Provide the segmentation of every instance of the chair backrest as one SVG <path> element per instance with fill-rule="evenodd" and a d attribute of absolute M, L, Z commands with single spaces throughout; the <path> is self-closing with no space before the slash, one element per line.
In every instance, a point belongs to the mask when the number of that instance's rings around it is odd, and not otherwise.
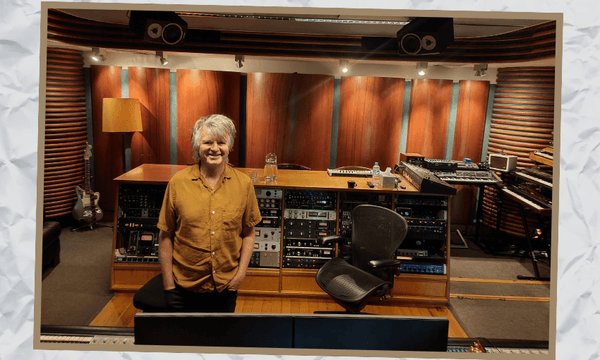
<path fill-rule="evenodd" d="M 351 246 L 352 258 L 352 265 L 361 269 L 372 273 L 387 280 L 388 275 L 383 275 L 384 272 L 370 270 L 369 261 L 379 259 L 391 259 L 395 257 L 395 253 L 405 238 L 408 231 L 408 226 L 406 220 L 399 214 L 392 210 L 379 206 L 367 204 L 362 204 L 355 207 L 352 214 L 352 242 Z"/>
<path fill-rule="evenodd" d="M 310 170 L 312 169 L 308 167 L 303 165 L 290 163 L 279 163 L 281 164 L 277 164 L 278 169 L 282 169 L 299 170 Z"/>

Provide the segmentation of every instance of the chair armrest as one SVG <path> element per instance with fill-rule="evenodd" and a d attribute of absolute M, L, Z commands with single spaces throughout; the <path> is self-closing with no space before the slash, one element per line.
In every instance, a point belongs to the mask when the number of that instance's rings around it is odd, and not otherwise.
<path fill-rule="evenodd" d="M 400 260 L 394 259 L 382 259 L 378 260 L 373 260 L 369 261 L 369 265 L 374 269 L 379 269 L 383 268 L 396 267 L 400 266 L 401 262 Z"/>
<path fill-rule="evenodd" d="M 321 245 L 328 245 L 332 243 L 342 243 L 345 239 L 346 238 L 340 235 L 327 235 L 329 236 L 318 237 L 316 240 L 317 244 Z"/>

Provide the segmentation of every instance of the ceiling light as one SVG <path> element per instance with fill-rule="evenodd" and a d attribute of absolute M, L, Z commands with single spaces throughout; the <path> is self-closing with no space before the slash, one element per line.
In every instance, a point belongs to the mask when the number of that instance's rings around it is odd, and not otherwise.
<path fill-rule="evenodd" d="M 487 73 L 486 73 L 488 66 L 487 64 L 475 64 L 474 66 L 475 76 L 480 77 L 486 76 Z"/>
<path fill-rule="evenodd" d="M 99 48 L 92 48 L 92 53 L 93 51 L 92 58 L 93 60 L 97 62 L 102 62 L 105 60 L 105 56 L 101 54 Z"/>
<path fill-rule="evenodd" d="M 157 57 L 159 57 L 159 59 L 162 65 L 164 66 L 168 64 L 168 60 L 164 57 L 164 55 L 162 51 L 157 51 L 156 54 Z"/>
<path fill-rule="evenodd" d="M 349 61 L 347 60 L 340 60 L 340 65 L 342 73 L 347 73 L 349 70 Z"/>
<path fill-rule="evenodd" d="M 243 66 L 244 56 L 242 55 L 235 55 L 235 60 L 237 69 L 238 68 L 242 68 Z"/>
<path fill-rule="evenodd" d="M 426 72 L 424 71 L 426 70 L 428 65 L 427 62 L 418 62 L 416 66 L 418 73 L 419 76 L 424 76 Z"/>

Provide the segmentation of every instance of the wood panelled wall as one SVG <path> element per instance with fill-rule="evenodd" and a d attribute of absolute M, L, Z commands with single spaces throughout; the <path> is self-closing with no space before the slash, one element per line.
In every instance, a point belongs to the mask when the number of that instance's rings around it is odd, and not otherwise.
<path fill-rule="evenodd" d="M 123 173 L 123 143 L 122 134 L 118 133 L 108 133 L 102 132 L 102 106 L 104 98 L 122 98 L 121 72 L 122 68 L 117 66 L 99 66 L 93 65 L 90 72 L 91 82 L 91 98 L 92 108 L 94 148 L 92 149 L 93 155 L 91 159 L 95 165 L 95 183 L 96 189 L 91 189 L 100 193 L 99 207 L 104 211 L 109 212 L 115 210 L 116 190 L 113 179 Z"/>
<path fill-rule="evenodd" d="M 481 158 L 486 121 L 486 117 L 490 84 L 488 81 L 463 81 L 459 81 L 459 93 L 452 151 L 452 159 L 457 160 L 461 160 L 465 158 L 470 158 L 473 162 L 478 163 Z M 463 224 L 474 218 L 474 213 L 476 202 L 475 187 L 467 185 L 456 185 L 457 193 L 453 198 L 451 207 L 453 223 Z"/>
<path fill-rule="evenodd" d="M 422 155 L 426 158 L 437 159 L 444 159 L 445 155 L 453 85 L 452 80 L 415 79 L 412 83 L 409 116 L 409 122 L 407 144 L 406 149 L 407 153 L 418 153 Z"/>
<path fill-rule="evenodd" d="M 278 157 L 278 163 L 294 163 L 303 165 L 315 170 L 326 170 L 329 166 L 331 139 L 334 84 L 333 76 L 265 73 L 252 73 L 248 75 L 247 98 L 247 128 L 246 167 L 263 168 L 266 154 L 274 152 Z"/>
<path fill-rule="evenodd" d="M 169 69 L 158 69 L 134 67 L 129 67 L 128 71 L 129 83 L 129 98 L 139 99 L 141 107 L 141 115 L 144 131 L 133 133 L 131 140 L 131 169 L 145 163 L 170 164 L 170 92 Z"/>
<path fill-rule="evenodd" d="M 401 79 L 359 76 L 361 77 L 343 77 L 341 84 L 337 156 L 336 167 L 358 165 L 372 168 L 374 161 L 378 161 L 381 168 L 392 167 L 397 164 L 400 147 L 403 104 L 405 80 Z"/>
<path fill-rule="evenodd" d="M 177 70 L 177 123 L 177 164 L 190 164 L 194 163 L 192 155 L 191 131 L 195 123 L 200 117 L 215 114 L 223 114 L 232 119 L 239 132 L 240 77 L 240 73 L 232 72 L 222 72 L 199 70 Z M 239 136 L 236 136 L 235 142 L 229 157 L 229 162 L 234 165 L 239 165 Z"/>
<path fill-rule="evenodd" d="M 134 134 L 131 146 L 131 167 L 146 163 L 170 163 L 171 127 L 176 126 L 176 164 L 189 164 L 193 162 L 190 138 L 192 126 L 198 118 L 214 113 L 225 114 L 234 120 L 238 129 L 245 125 L 245 149 L 240 149 L 238 135 L 229 161 L 236 166 L 263 168 L 266 153 L 276 152 L 279 163 L 298 163 L 316 170 L 326 170 L 330 165 L 330 154 L 336 150 L 336 166 L 359 165 L 370 167 L 377 160 L 384 169 L 397 163 L 401 147 L 401 138 L 405 85 L 405 79 L 366 77 L 343 77 L 340 88 L 337 148 L 331 148 L 334 119 L 334 80 L 332 76 L 293 74 L 253 73 L 247 75 L 246 110 L 245 124 L 240 123 L 241 74 L 237 73 L 196 70 L 177 70 L 175 90 L 167 70 L 136 68 L 129 68 L 129 97 L 141 99 L 144 132 Z M 452 110 L 453 83 L 449 80 L 419 80 L 412 81 L 406 144 L 406 152 L 420 153 L 429 158 L 445 159 L 450 114 Z M 122 138 L 120 134 L 108 134 L 101 131 L 102 97 L 121 97 L 121 67 L 93 66 L 91 72 L 96 174 L 96 191 L 101 192 L 100 207 L 107 212 L 115 209 L 114 178 L 122 173 Z M 489 81 L 460 81 L 452 154 L 453 159 L 472 158 L 475 162 L 480 160 L 485 127 Z M 453 221 L 463 223 L 471 219 L 474 206 L 473 188 L 459 187 L 459 194 L 453 198 Z M 240 151 L 245 151 L 245 164 L 239 164 Z M 172 106 L 176 106 L 176 119 L 171 118 Z M 176 90 L 176 99 L 170 98 Z"/>

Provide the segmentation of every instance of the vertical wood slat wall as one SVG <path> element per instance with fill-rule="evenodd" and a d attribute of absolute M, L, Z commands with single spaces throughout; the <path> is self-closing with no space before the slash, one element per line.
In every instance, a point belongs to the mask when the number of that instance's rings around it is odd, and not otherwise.
<path fill-rule="evenodd" d="M 70 214 L 77 201 L 75 190 L 76 185 L 84 186 L 84 151 L 88 137 L 85 98 L 84 63 L 82 51 L 53 48 L 47 48 L 47 55 L 45 130 L 44 179 L 44 216 L 47 220 Z"/>
<path fill-rule="evenodd" d="M 517 156 L 517 168 L 531 167 L 536 165 L 529 157 L 530 152 L 549 147 L 553 137 L 554 117 L 555 67 L 523 67 L 521 68 L 504 68 L 498 70 L 497 80 L 489 138 L 488 153 L 504 153 Z M 498 229 L 507 233 L 518 236 L 526 236 L 520 215 L 518 205 L 513 201 L 504 199 L 500 209 L 497 203 L 499 197 L 496 189 L 486 186 L 483 209 L 483 222 L 492 228 L 496 228 L 498 210 L 502 210 Z M 533 229 L 537 221 L 537 217 L 533 216 L 527 219 L 529 229 Z M 550 167 L 545 166 L 545 170 L 553 171 Z M 510 177 L 504 180 L 510 182 Z"/>

